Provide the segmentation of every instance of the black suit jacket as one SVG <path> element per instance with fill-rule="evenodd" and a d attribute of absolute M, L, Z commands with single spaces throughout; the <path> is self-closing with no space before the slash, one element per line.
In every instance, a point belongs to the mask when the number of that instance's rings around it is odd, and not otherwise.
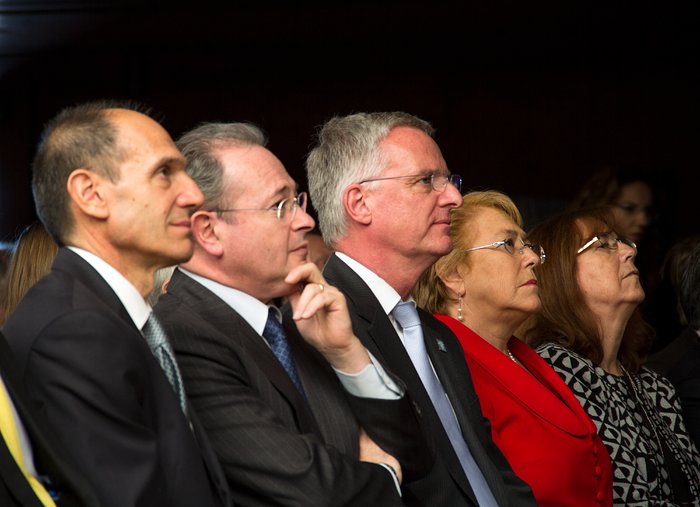
<path fill-rule="evenodd" d="M 99 274 L 79 256 L 67 249 L 61 249 L 50 273 L 30 290 L 7 322 L 4 331 L 17 359 L 17 365 L 31 399 L 45 415 L 74 461 L 92 484 L 104 506 L 216 506 L 229 504 L 227 485 L 214 454 L 201 430 L 195 412 L 190 413 L 195 436 L 180 408 L 177 397 L 145 341 L 114 292 Z"/>
<path fill-rule="evenodd" d="M 418 405 L 429 428 L 437 453 L 435 465 L 427 478 L 406 485 L 404 496 L 405 504 L 427 507 L 477 505 L 475 497 L 429 397 L 396 331 L 371 290 L 358 275 L 336 256 L 332 254 L 324 269 L 324 278 L 345 294 L 353 321 L 354 332 L 373 354 L 405 382 L 411 395 Z M 499 505 L 517 507 L 536 505 L 531 489 L 515 475 L 502 454 L 492 441 L 489 422 L 483 416 L 459 342 L 446 326 L 426 312 L 419 310 L 426 348 L 436 372 L 454 409 L 465 440 Z"/>
<path fill-rule="evenodd" d="M 407 400 L 389 401 L 349 399 L 328 363 L 300 337 L 294 326 L 285 321 L 285 327 L 297 368 L 308 399 L 307 404 L 260 335 L 232 308 L 207 288 L 176 269 L 169 283 L 167 291 L 156 306 L 156 313 L 171 337 L 189 397 L 199 412 L 227 475 L 237 504 L 248 506 L 293 505 L 320 507 L 333 505 L 384 506 L 401 504 L 390 474 L 380 466 L 358 461 L 358 424 L 352 412 L 363 417 L 363 424 L 380 445 L 396 443 L 393 433 L 385 439 L 381 419 L 385 422 L 393 416 L 393 428 L 400 437 L 400 448 L 416 449 L 417 431 L 412 406 Z M 419 456 L 422 466 L 428 460 L 424 454 Z"/>
<path fill-rule="evenodd" d="M 650 357 L 646 366 L 670 380 L 673 385 L 680 400 L 685 424 L 697 447 L 700 448 L 700 338 L 694 329 L 687 327 L 670 344 Z"/>
<path fill-rule="evenodd" d="M 58 493 L 57 506 L 99 506 L 98 500 L 91 486 L 68 461 L 64 451 L 57 442 L 51 430 L 29 402 L 15 370 L 12 353 L 3 336 L 0 333 L 0 375 L 31 442 L 35 466 L 39 474 L 49 478 L 51 489 Z M 4 439 L 0 437 L 0 506 L 10 506 L 43 507 L 20 470 L 5 443 Z"/>

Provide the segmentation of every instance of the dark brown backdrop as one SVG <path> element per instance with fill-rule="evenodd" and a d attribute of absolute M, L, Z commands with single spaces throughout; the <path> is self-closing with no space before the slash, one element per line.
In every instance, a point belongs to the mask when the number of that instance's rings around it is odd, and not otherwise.
<path fill-rule="evenodd" d="M 668 203 L 664 225 L 668 240 L 698 231 L 693 183 L 698 159 L 698 50 L 700 46 L 698 8 L 694 2 L 591 6 L 589 2 L 537 2 L 537 6 L 513 2 L 372 2 L 286 3 L 259 1 L 247 6 L 231 2 L 224 8 L 208 2 L 34 1 L 0 1 L 0 239 L 8 240 L 35 217 L 29 187 L 31 158 L 43 123 L 65 105 L 94 98 L 129 98 L 142 101 L 162 113 L 165 126 L 175 137 L 199 122 L 209 120 L 247 120 L 260 124 L 271 137 L 271 148 L 304 186 L 303 161 L 316 126 L 331 115 L 368 110 L 405 110 L 429 120 L 438 128 L 437 138 L 451 170 L 463 174 L 466 188 L 500 188 L 518 199 L 532 221 L 566 202 L 595 167 L 611 163 L 637 163 L 656 168 Z"/>

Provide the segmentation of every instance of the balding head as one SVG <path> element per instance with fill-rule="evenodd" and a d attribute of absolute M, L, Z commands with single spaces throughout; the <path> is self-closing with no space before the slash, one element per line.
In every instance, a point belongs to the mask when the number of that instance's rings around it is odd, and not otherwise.
<path fill-rule="evenodd" d="M 142 116 L 135 105 L 104 101 L 87 103 L 64 109 L 45 126 L 33 165 L 32 188 L 38 215 L 48 231 L 59 244 L 63 244 L 73 225 L 73 220 L 70 211 L 67 183 L 69 176 L 75 169 L 84 168 L 116 182 L 119 177 L 117 166 L 124 156 L 118 141 L 119 135 L 113 119 L 119 112 Z"/>

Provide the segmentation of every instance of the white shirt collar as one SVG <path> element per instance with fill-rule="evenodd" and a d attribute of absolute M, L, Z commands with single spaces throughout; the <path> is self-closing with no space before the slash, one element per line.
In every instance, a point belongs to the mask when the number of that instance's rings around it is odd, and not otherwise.
<path fill-rule="evenodd" d="M 269 311 L 269 307 L 256 298 L 235 288 L 229 287 L 215 281 L 189 271 L 181 267 L 177 267 L 180 271 L 205 287 L 215 294 L 239 314 L 258 334 L 262 336 L 268 316 Z"/>
<path fill-rule="evenodd" d="M 335 252 L 336 256 L 350 267 L 368 286 L 378 300 L 386 315 L 390 315 L 395 306 L 402 300 L 397 291 L 384 280 L 368 268 L 352 258 L 345 254 L 340 252 Z"/>
<path fill-rule="evenodd" d="M 400 294 L 384 280 L 368 268 L 345 254 L 335 251 L 335 255 L 344 262 L 365 282 L 377 299 L 388 317 L 401 341 L 405 346 L 405 338 L 401 327 L 397 322 L 391 312 L 401 300 Z M 407 301 L 414 301 L 410 295 Z"/>
<path fill-rule="evenodd" d="M 152 309 L 133 285 L 117 270 L 105 261 L 96 255 L 86 250 L 73 246 L 66 247 L 78 255 L 94 268 L 116 294 L 132 320 L 139 330 L 143 327 L 151 313 Z"/>

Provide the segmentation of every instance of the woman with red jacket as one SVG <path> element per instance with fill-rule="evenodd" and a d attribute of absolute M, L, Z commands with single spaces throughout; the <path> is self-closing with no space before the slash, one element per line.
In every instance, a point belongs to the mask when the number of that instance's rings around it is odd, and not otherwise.
<path fill-rule="evenodd" d="M 612 506 L 612 475 L 610 459 L 594 425 L 566 384 L 532 349 L 512 334 L 531 315 L 540 309 L 537 280 L 534 269 L 546 260 L 542 247 L 528 243 L 522 228 L 522 219 L 513 202 L 504 194 L 490 191 L 467 193 L 462 206 L 452 211 L 451 232 L 453 251 L 438 261 L 420 280 L 414 292 L 417 304 L 431 311 L 453 331 L 462 344 L 484 415 L 490 420 L 493 438 L 518 476 L 529 484 L 540 506 Z"/>

